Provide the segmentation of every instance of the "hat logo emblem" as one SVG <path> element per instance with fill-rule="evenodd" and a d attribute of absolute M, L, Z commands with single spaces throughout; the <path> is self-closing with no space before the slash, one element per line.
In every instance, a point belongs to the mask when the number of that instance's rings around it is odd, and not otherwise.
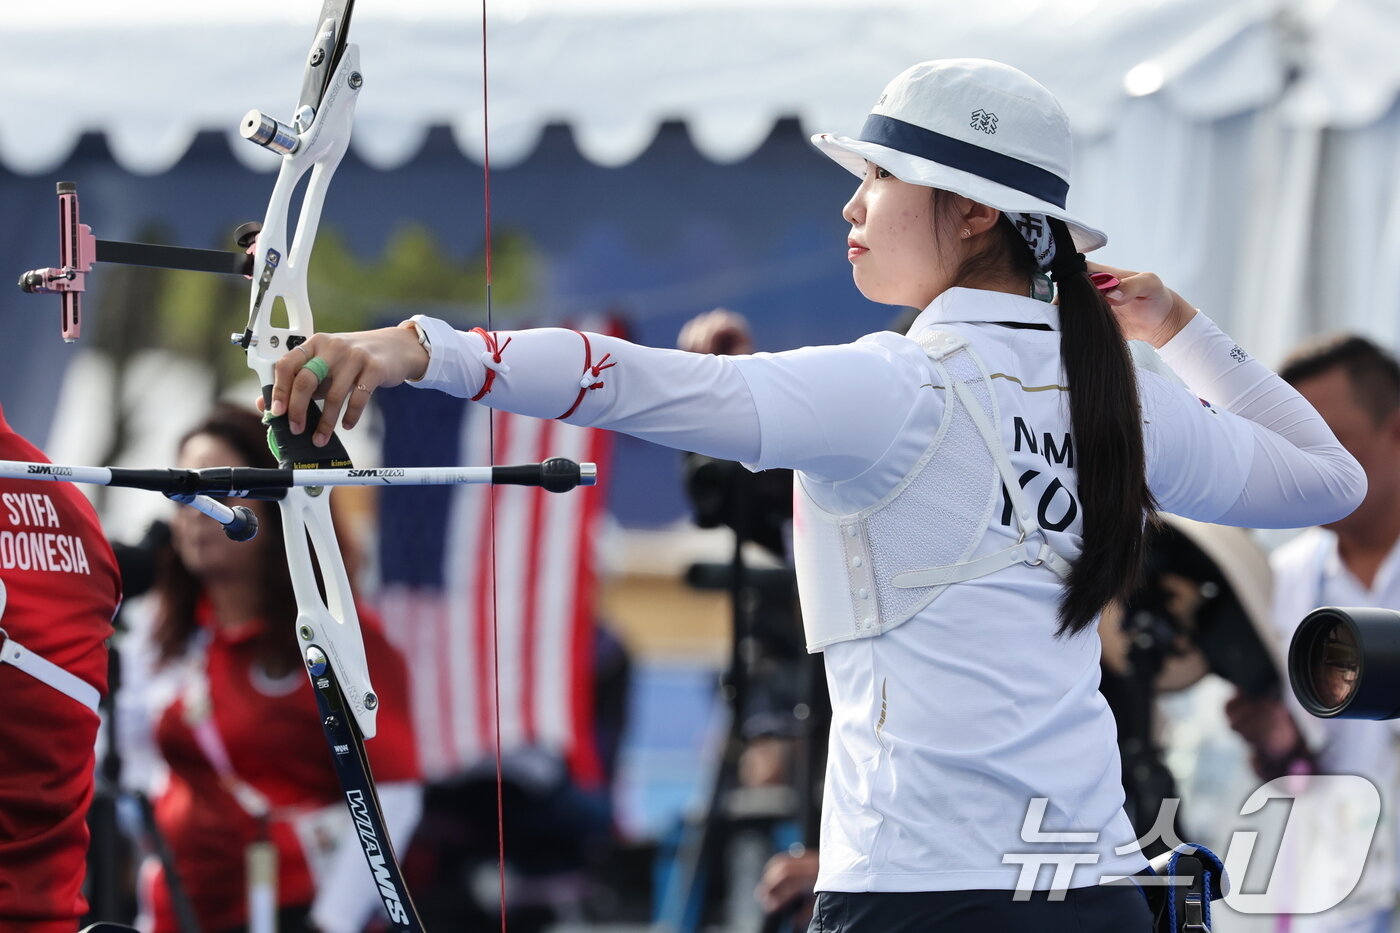
<path fill-rule="evenodd" d="M 989 135 L 996 133 L 998 119 L 995 114 L 981 109 L 972 112 L 970 126 L 974 129 L 981 131 Z"/>

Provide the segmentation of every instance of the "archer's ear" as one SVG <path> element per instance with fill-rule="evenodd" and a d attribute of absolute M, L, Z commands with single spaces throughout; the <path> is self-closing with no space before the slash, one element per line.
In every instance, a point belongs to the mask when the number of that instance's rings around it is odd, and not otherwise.
<path fill-rule="evenodd" d="M 987 205 L 966 199 L 963 209 L 961 227 L 970 229 L 973 235 L 981 234 L 992 228 L 1001 217 L 1002 212 Z"/>

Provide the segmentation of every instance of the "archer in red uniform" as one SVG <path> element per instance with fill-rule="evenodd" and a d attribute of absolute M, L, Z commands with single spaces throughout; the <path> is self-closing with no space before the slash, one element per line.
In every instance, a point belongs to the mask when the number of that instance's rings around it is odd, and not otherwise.
<path fill-rule="evenodd" d="M 242 930 L 249 924 L 247 854 L 250 844 L 267 844 L 276 854 L 276 891 L 264 895 L 284 931 L 302 929 L 308 917 L 325 933 L 360 931 L 379 899 L 336 777 L 295 634 L 296 607 L 284 551 L 278 510 L 269 502 L 247 500 L 258 516 L 260 531 L 251 542 L 230 542 L 217 524 L 189 509 L 178 510 L 171 523 L 171 552 L 158 578 L 156 617 L 150 633 L 156 669 L 146 681 L 155 742 L 166 767 L 154 797 L 155 819 L 173 854 L 175 866 L 204 933 Z M 422 807 L 418 762 L 409 719 L 407 670 L 376 619 L 361 609 L 362 630 L 374 685 L 382 700 L 376 737 L 366 743 L 386 820 L 397 843 L 405 846 Z M 222 405 L 183 438 L 179 466 L 191 469 L 220 465 L 272 466 L 261 422 L 251 410 Z M 178 927 L 163 869 L 152 862 L 145 873 L 144 900 L 153 933 L 173 933 Z"/>
<path fill-rule="evenodd" d="M 0 669 L 0 891 L 0 933 L 72 933 L 88 907 L 82 889 L 89 838 L 86 816 L 94 792 L 95 744 L 99 722 L 95 702 L 107 690 L 107 640 L 122 591 L 115 558 L 89 502 L 73 484 L 0 478 L 0 578 L 5 596 L 0 622 L 6 637 Z M 0 459 L 49 462 L 42 452 L 9 427 L 0 410 Z"/>

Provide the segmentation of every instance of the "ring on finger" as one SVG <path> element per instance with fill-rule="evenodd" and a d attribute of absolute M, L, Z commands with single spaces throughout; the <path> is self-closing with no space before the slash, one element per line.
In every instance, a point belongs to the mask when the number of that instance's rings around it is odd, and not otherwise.
<path fill-rule="evenodd" d="M 328 365 L 324 359 L 318 356 L 313 356 L 303 364 L 303 368 L 313 373 L 317 378 L 318 384 L 327 378 L 329 371 Z"/>
<path fill-rule="evenodd" d="M 305 359 L 309 360 L 311 358 L 311 354 L 303 342 L 303 344 L 298 344 L 296 348 L 302 351 L 305 355 Z"/>
<path fill-rule="evenodd" d="M 358 390 L 363 391 L 369 394 L 372 394 L 372 390 L 363 383 L 359 383 L 354 387 Z"/>

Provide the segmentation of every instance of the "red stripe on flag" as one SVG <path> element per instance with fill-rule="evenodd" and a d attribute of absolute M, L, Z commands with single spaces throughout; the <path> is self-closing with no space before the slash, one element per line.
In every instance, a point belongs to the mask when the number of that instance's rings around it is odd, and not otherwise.
<path fill-rule="evenodd" d="M 421 625 L 431 627 L 431 633 L 425 638 L 420 635 L 416 646 L 419 656 L 419 662 L 432 668 L 436 675 L 436 685 L 439 705 L 435 715 L 440 751 L 436 757 L 449 762 L 456 760 L 458 751 L 453 728 L 455 703 L 453 694 L 452 659 L 451 652 L 446 650 L 433 651 L 433 643 L 447 644 L 446 618 L 439 601 L 436 611 L 415 612 L 416 622 Z M 415 597 L 414 603 L 417 607 L 425 601 Z"/>
<path fill-rule="evenodd" d="M 478 736 L 481 747 L 493 748 L 490 738 L 497 735 L 497 718 L 495 714 L 496 659 L 496 643 L 494 602 L 495 567 L 494 532 L 496 493 L 495 486 L 487 486 L 486 491 L 485 514 L 480 526 L 475 581 L 477 615 L 475 620 L 477 676 L 475 685 L 478 704 Z M 499 415 L 495 420 L 496 431 L 493 446 L 501 450 L 508 449 L 512 418 Z"/>
<path fill-rule="evenodd" d="M 440 594 L 415 589 L 411 591 L 413 595 L 414 615 L 418 632 L 416 636 L 415 653 L 423 670 L 431 672 L 428 689 L 419 692 L 419 699 L 426 708 L 427 721 L 436 733 L 445 737 L 441 743 L 428 743 L 434 748 L 432 759 L 437 775 L 447 771 L 458 752 L 459 743 L 455 732 L 456 710 L 455 693 L 450 685 L 455 678 L 447 677 L 448 684 L 445 688 L 441 686 L 445 670 L 437 662 L 437 654 L 444 653 L 438 648 L 449 636 L 450 620 Z M 444 688 L 453 698 L 453 703 L 444 709 L 437 698 Z M 451 672 L 452 659 L 449 655 L 446 671 Z"/>
<path fill-rule="evenodd" d="M 447 756 L 453 751 L 450 739 L 450 720 L 444 725 L 444 718 L 452 716 L 452 708 L 442 705 L 438 657 L 444 652 L 434 650 L 444 632 L 441 594 L 401 585 L 392 585 L 385 588 L 379 601 L 387 636 L 402 655 L 408 668 L 410 713 L 421 766 L 425 777 L 430 779 L 441 776 L 448 769 Z M 450 741 L 445 745 L 437 738 L 441 734 L 447 735 Z"/>
<path fill-rule="evenodd" d="M 577 529 L 578 538 L 575 583 L 576 598 L 571 650 L 572 683 L 571 688 L 571 735 L 567 755 L 570 771 L 583 788 L 593 788 L 602 784 L 603 776 L 594 729 L 594 602 L 596 597 L 595 538 L 604 497 L 600 488 L 582 488 L 571 493 L 586 496 Z M 613 436 L 600 430 L 590 430 L 587 447 L 587 460 L 597 463 L 599 477 L 607 477 L 613 446 Z"/>
<path fill-rule="evenodd" d="M 545 508 L 549 505 L 545 498 L 555 495 L 535 486 L 530 490 L 527 546 L 528 550 L 528 564 L 525 576 L 524 613 L 521 621 L 523 628 L 520 647 L 521 661 L 521 693 L 523 726 L 525 742 L 532 745 L 537 741 L 536 681 L 539 590 L 541 586 L 548 586 L 558 568 L 546 568 L 543 577 L 541 573 L 545 543 L 543 532 Z M 537 436 L 533 460 L 540 463 L 548 458 L 555 439 L 558 423 L 550 420 L 544 424 Z"/>
<path fill-rule="evenodd" d="M 424 624 L 414 648 L 425 676 L 417 697 L 424 714 L 418 718 L 419 735 L 438 766 L 433 777 L 449 777 L 493 758 L 498 728 L 503 755 L 531 746 L 563 755 L 573 777 L 584 787 L 598 787 L 603 776 L 594 731 L 594 635 L 596 536 L 606 497 L 602 488 L 582 489 L 561 495 L 514 487 L 499 490 L 462 487 L 455 495 L 454 517 L 460 522 L 447 540 L 445 591 L 435 600 L 428 596 L 418 608 Z M 613 438 L 611 433 L 496 412 L 490 456 L 503 463 L 542 460 L 554 454 L 597 463 L 604 483 L 609 476 Z M 463 461 L 486 461 L 487 412 L 478 407 L 464 421 Z M 615 322 L 594 320 L 592 330 L 615 334 Z M 510 602 L 497 603 L 496 589 Z"/>

